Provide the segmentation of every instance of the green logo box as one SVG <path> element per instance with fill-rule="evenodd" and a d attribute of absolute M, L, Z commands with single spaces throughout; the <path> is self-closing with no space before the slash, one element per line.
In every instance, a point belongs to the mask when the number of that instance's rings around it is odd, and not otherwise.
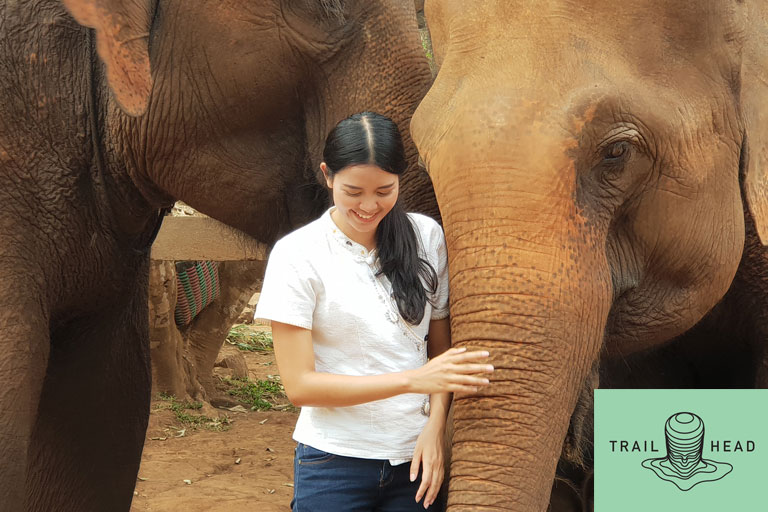
<path fill-rule="evenodd" d="M 768 390 L 691 390 L 687 389 L 653 390 L 599 390 L 595 391 L 594 445 L 595 451 L 595 512 L 676 512 L 689 510 L 698 512 L 745 511 L 768 511 Z"/>

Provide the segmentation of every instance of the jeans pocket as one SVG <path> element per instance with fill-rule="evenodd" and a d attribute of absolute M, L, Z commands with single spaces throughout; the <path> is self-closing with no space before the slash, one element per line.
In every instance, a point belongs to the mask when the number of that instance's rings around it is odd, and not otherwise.
<path fill-rule="evenodd" d="M 333 460 L 336 456 L 336 455 L 315 448 L 305 444 L 299 443 L 297 453 L 298 465 L 315 465 L 324 463 Z"/>

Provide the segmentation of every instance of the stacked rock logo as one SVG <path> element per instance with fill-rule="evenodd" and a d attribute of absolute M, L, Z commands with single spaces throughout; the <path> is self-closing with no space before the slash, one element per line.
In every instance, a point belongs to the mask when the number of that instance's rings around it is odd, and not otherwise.
<path fill-rule="evenodd" d="M 642 466 L 652 471 L 661 479 L 671 482 L 683 491 L 688 491 L 699 483 L 716 481 L 721 479 L 731 472 L 734 467 L 730 464 L 702 458 L 705 432 L 703 420 L 697 415 L 689 412 L 681 412 L 673 415 L 668 418 L 665 425 L 665 432 L 667 456 L 662 458 L 650 458 L 643 461 Z"/>

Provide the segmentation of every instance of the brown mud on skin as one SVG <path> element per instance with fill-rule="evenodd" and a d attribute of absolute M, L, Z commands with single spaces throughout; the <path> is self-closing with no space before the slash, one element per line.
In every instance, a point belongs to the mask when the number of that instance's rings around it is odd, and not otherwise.
<path fill-rule="evenodd" d="M 175 437 L 181 428 L 172 411 L 162 408 L 168 403 L 153 397 L 149 424 L 131 512 L 194 512 L 213 511 L 242 512 L 257 510 L 261 512 L 288 511 L 293 491 L 293 452 L 295 444 L 291 438 L 297 417 L 297 412 L 279 411 L 259 411 L 242 413 L 206 408 L 202 411 L 188 411 L 192 414 L 203 413 L 208 416 L 225 413 L 232 422 L 228 430 L 221 432 L 187 428 L 183 437 Z M 218 359 L 237 352 L 246 358 L 250 379 L 255 382 L 278 374 L 273 353 L 243 352 L 225 342 Z"/>

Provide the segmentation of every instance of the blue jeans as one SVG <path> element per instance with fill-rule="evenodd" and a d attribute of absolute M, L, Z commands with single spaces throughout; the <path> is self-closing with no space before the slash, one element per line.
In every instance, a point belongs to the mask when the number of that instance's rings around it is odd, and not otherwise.
<path fill-rule="evenodd" d="M 393 466 L 386 460 L 365 459 L 341 456 L 328 453 L 298 442 L 295 454 L 294 465 L 294 497 L 291 504 L 292 512 L 392 512 L 423 511 L 423 506 L 415 501 L 415 496 L 420 484 L 421 475 L 413 482 L 409 481 L 410 463 Z"/>

